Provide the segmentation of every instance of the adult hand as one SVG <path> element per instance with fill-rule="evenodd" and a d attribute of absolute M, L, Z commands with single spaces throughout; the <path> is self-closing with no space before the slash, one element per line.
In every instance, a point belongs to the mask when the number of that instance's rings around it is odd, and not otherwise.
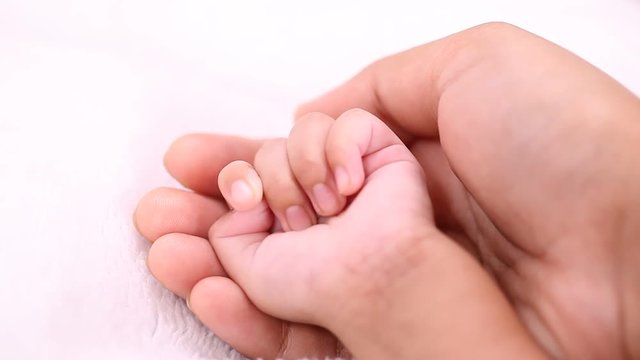
<path fill-rule="evenodd" d="M 542 354 L 520 323 L 502 293 L 476 260 L 435 226 L 422 168 L 409 150 L 387 126 L 373 115 L 360 109 L 352 109 L 333 119 L 323 114 L 313 113 L 299 118 L 287 139 L 270 142 L 259 149 L 254 165 L 239 161 L 231 163 L 221 171 L 219 178 L 220 189 L 234 210 L 212 225 L 210 240 L 221 263 L 233 281 L 258 308 L 281 319 L 318 325 L 332 332 L 356 358 L 385 359 L 496 357 L 540 358 Z M 335 354 L 335 347 L 323 349 L 321 344 L 305 349 L 307 357 L 320 358 Z M 284 232 L 273 231 L 274 215 L 280 218 Z M 324 214 L 319 224 L 313 225 L 316 213 Z M 228 278 L 218 277 L 210 280 L 228 284 Z M 194 300 L 191 304 L 195 312 L 203 308 Z M 286 201 L 291 201 L 286 209 L 278 208 Z"/>
<path fill-rule="evenodd" d="M 403 138 L 425 170 L 437 225 L 477 257 L 492 275 L 531 334 L 548 353 L 557 357 L 610 358 L 640 355 L 637 339 L 640 335 L 640 271 L 637 264 L 640 202 L 638 157 L 640 101 L 607 76 L 566 51 L 528 33 L 505 24 L 487 24 L 376 62 L 342 87 L 300 108 L 300 114 L 317 111 L 336 117 L 352 107 L 364 108 L 387 122 Z M 240 289 L 233 287 L 207 286 L 206 277 L 225 274 L 205 238 L 208 226 L 226 210 L 218 200 L 177 190 L 157 190 L 143 199 L 136 214 L 138 229 L 151 240 L 161 237 L 152 247 L 148 264 L 155 276 L 170 289 L 186 298 L 197 282 L 203 305 L 197 315 L 219 335 L 246 354 L 276 354 L 284 343 L 294 350 L 316 345 L 331 337 L 321 330 L 305 325 L 289 326 L 256 310 L 246 301 L 226 301 L 233 297 L 244 299 Z M 172 174 L 187 186 L 203 194 L 216 196 L 215 179 L 221 166 L 234 159 L 251 160 L 259 144 L 225 138 L 188 137 L 176 142 L 167 156 L 167 167 Z M 220 148 L 239 153 L 215 158 Z M 289 328 L 288 336 L 272 331 L 278 327 Z"/>
<path fill-rule="evenodd" d="M 487 24 L 376 62 L 344 85 L 299 109 L 299 113 L 318 111 L 334 116 L 356 105 L 376 114 L 397 130 L 424 168 L 438 226 L 470 250 L 494 277 L 531 333 L 550 355 L 561 358 L 621 358 L 627 355 L 640 356 L 640 264 L 637 260 L 640 250 L 640 100 L 608 76 L 570 53 L 536 36 L 506 24 Z"/>

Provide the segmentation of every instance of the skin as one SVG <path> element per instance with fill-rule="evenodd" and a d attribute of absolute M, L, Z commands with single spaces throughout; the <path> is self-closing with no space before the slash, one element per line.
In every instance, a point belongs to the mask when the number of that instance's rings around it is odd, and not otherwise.
<path fill-rule="evenodd" d="M 222 170 L 219 177 L 219 186 L 225 198 L 235 210 L 218 220 L 211 229 L 209 238 L 222 265 L 255 306 L 264 312 L 291 321 L 314 324 L 332 331 L 357 358 L 374 359 L 436 357 L 459 357 L 478 352 L 490 357 L 527 354 L 539 358 L 541 354 L 520 323 L 503 295 L 487 274 L 469 254 L 436 228 L 421 166 L 400 139 L 378 117 L 359 109 L 346 112 L 334 120 L 325 115 L 314 113 L 299 118 L 288 139 L 264 144 L 256 156 L 255 169 L 245 162 L 233 162 Z M 325 216 L 320 223 L 310 227 L 311 221 L 300 222 L 286 209 L 281 221 L 284 232 L 272 232 L 275 208 L 268 199 L 282 200 L 281 193 L 301 204 L 308 194 L 315 209 L 323 211 Z M 320 200 L 313 190 L 325 183 L 334 197 L 331 201 Z M 328 348 L 307 349 L 306 355 L 321 358 L 335 351 L 336 344 Z M 407 332 L 422 342 L 406 342 Z M 486 331 L 487 322 L 496 326 L 492 331 Z M 371 219 L 385 219 L 372 227 Z M 343 209 L 345 197 L 350 197 L 349 205 Z M 493 346 L 498 338 L 502 347 Z M 337 168 L 344 170 L 339 178 Z M 264 191 L 266 201 L 260 201 Z"/>
<path fill-rule="evenodd" d="M 227 212 L 216 181 L 221 169 L 232 160 L 244 160 L 254 165 L 245 167 L 245 175 L 255 168 L 260 176 L 265 197 L 286 231 L 286 208 L 298 204 L 310 215 L 318 207 L 307 197 L 310 180 L 300 181 L 301 189 L 281 202 L 270 201 L 282 186 L 277 174 L 266 174 L 266 159 L 282 159 L 282 145 L 215 135 L 191 135 L 177 140 L 166 155 L 166 166 L 172 175 L 199 195 L 176 189 L 156 189 L 142 199 L 134 217 L 139 231 L 153 243 L 149 256 L 149 269 L 166 287 L 189 300 L 193 311 L 215 333 L 248 356 L 295 358 L 310 354 L 340 355 L 342 349 L 335 335 L 358 357 L 369 358 L 382 354 L 397 358 L 463 356 L 462 350 L 475 357 L 537 357 L 540 351 L 557 358 L 640 358 L 640 266 L 637 261 L 640 250 L 640 166 L 640 100 L 608 76 L 563 49 L 522 30 L 505 24 L 486 24 L 376 62 L 341 87 L 299 108 L 297 119 L 316 111 L 334 120 L 358 107 L 383 120 L 405 143 L 423 170 L 432 211 L 432 227 L 401 236 L 404 244 L 418 244 L 410 257 L 412 266 L 403 269 L 392 256 L 383 257 L 382 270 L 364 277 L 356 271 L 347 281 L 327 282 L 319 288 L 345 302 L 343 307 L 308 297 L 289 283 L 294 299 L 282 304 L 254 289 L 249 276 L 241 275 L 243 266 L 231 264 L 236 255 L 223 256 L 215 229 L 208 243 L 210 225 L 250 211 Z M 431 312 L 425 301 L 450 312 Z M 308 259 L 298 258 L 297 266 L 310 268 Z M 327 279 L 345 275 L 329 269 Z M 439 251 L 447 261 L 432 260 Z M 496 344 L 504 344 L 503 353 L 496 354 Z M 241 229 L 242 221 L 233 224 L 229 229 Z"/>

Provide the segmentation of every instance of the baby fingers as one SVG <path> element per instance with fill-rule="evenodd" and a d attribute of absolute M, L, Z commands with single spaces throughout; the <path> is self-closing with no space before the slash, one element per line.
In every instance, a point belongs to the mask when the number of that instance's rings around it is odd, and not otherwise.
<path fill-rule="evenodd" d="M 340 194 L 347 196 L 357 193 L 363 186 L 366 178 L 378 169 L 391 163 L 402 161 L 409 161 L 417 164 L 416 160 L 396 134 L 379 119 L 371 113 L 361 109 L 352 109 L 339 116 L 333 124 L 327 137 L 325 150 L 328 164 L 334 173 L 335 181 Z"/>
<path fill-rule="evenodd" d="M 333 174 L 327 163 L 325 152 L 326 139 L 334 122 L 333 118 L 320 113 L 312 113 L 303 116 L 297 120 L 295 125 L 291 131 L 287 143 L 287 154 L 292 173 L 311 201 L 317 213 L 323 216 L 331 216 L 340 212 L 345 204 L 345 198 L 338 193 Z"/>
<path fill-rule="evenodd" d="M 294 230 L 302 230 L 316 223 L 315 213 L 306 195 L 299 185 L 290 168 L 287 155 L 286 140 L 279 139 L 266 142 L 257 153 L 254 161 L 256 170 L 262 180 L 265 197 L 269 206 L 285 231 Z"/>
<path fill-rule="evenodd" d="M 220 172 L 218 179 L 218 183 L 222 194 L 229 204 L 230 207 L 236 210 L 243 211 L 249 210 L 257 206 L 262 199 L 263 193 L 263 185 L 260 178 L 252 166 L 247 162 L 238 160 L 227 164 Z"/>

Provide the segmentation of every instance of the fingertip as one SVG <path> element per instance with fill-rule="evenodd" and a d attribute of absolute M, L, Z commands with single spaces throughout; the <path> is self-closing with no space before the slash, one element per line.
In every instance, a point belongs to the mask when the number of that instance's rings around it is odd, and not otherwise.
<path fill-rule="evenodd" d="M 365 175 L 362 158 L 356 147 L 342 146 L 330 146 L 328 149 L 328 160 L 332 169 L 334 180 L 338 193 L 343 196 L 350 196 L 358 192 L 364 183 Z"/>
<path fill-rule="evenodd" d="M 344 167 L 339 165 L 334 168 L 333 172 L 335 179 L 336 186 L 339 194 L 344 195 L 348 195 L 350 187 L 350 182 L 349 175 Z"/>
<path fill-rule="evenodd" d="M 266 314 L 256 307 L 241 287 L 230 278 L 217 276 L 213 276 L 201 280 L 196 284 L 187 300 L 187 305 L 203 324 L 213 331 L 217 336 L 247 357 L 254 358 L 320 359 L 333 358 L 337 355 L 337 347 L 336 338 L 328 331 L 320 327 L 298 323 L 290 323 Z"/>
<path fill-rule="evenodd" d="M 333 171 L 336 185 L 339 195 L 347 197 L 356 194 L 360 190 L 364 183 L 364 169 L 361 167 L 357 167 L 353 168 L 349 171 L 346 166 L 338 166 L 335 167 Z"/>
<path fill-rule="evenodd" d="M 134 214 L 134 223 L 139 233 L 149 241 L 153 242 L 160 237 L 169 233 L 186 233 L 204 237 L 212 223 L 229 210 L 222 201 L 213 199 L 193 192 L 169 188 L 157 188 L 145 194 L 136 207 Z"/>
<path fill-rule="evenodd" d="M 254 358 L 260 357 L 277 358 L 279 346 L 282 341 L 282 321 L 269 316 L 257 309 L 251 302 L 240 287 L 229 278 L 216 276 L 212 276 L 201 280 L 194 287 L 188 298 L 188 303 L 191 310 L 198 318 L 206 326 L 222 339 L 244 355 Z"/>
<path fill-rule="evenodd" d="M 257 206 L 263 198 L 263 186 L 260 178 L 252 165 L 244 161 L 239 160 L 230 163 L 221 170 L 218 181 L 222 194 L 231 207 L 239 211 L 247 211 Z"/>
<path fill-rule="evenodd" d="M 164 165 L 169 173 L 184 186 L 199 193 L 216 197 L 220 196 L 220 190 L 216 183 L 221 169 L 231 161 L 240 159 L 248 161 L 253 161 L 256 152 L 264 141 L 226 135 L 196 133 L 184 135 L 172 142 L 164 156 Z"/>
<path fill-rule="evenodd" d="M 151 274 L 164 286 L 180 297 L 186 298 L 195 284 L 202 279 L 211 276 L 222 276 L 226 274 L 218 260 L 210 244 L 206 239 L 186 234 L 175 233 L 162 236 L 151 246 L 147 258 L 147 265 Z"/>
<path fill-rule="evenodd" d="M 165 168 L 170 172 L 175 168 L 174 164 L 177 157 L 176 155 L 181 152 L 182 144 L 185 143 L 185 139 L 188 139 L 190 135 L 183 135 L 172 141 L 164 154 L 163 159 L 163 164 Z"/>
<path fill-rule="evenodd" d="M 172 141 L 163 156 L 163 165 L 169 174 L 187 187 L 191 187 L 193 170 L 200 168 L 197 163 L 197 159 L 190 155 L 195 154 L 202 154 L 201 149 L 205 143 L 203 139 L 204 135 L 200 134 L 185 134 Z"/>

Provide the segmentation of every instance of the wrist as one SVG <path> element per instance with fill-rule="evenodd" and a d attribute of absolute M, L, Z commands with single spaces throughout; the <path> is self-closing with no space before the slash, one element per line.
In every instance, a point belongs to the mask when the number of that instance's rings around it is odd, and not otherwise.
<path fill-rule="evenodd" d="M 439 238 L 426 240 L 415 244 L 411 257 L 412 267 L 393 278 L 387 278 L 344 301 L 340 309 L 330 319 L 325 326 L 334 333 L 357 358 L 401 359 L 410 358 L 459 358 L 466 357 L 481 358 L 512 357 L 523 358 L 523 354 L 529 354 L 531 358 L 544 356 L 521 325 L 511 307 L 497 287 L 476 261 L 444 235 L 438 234 Z"/>

